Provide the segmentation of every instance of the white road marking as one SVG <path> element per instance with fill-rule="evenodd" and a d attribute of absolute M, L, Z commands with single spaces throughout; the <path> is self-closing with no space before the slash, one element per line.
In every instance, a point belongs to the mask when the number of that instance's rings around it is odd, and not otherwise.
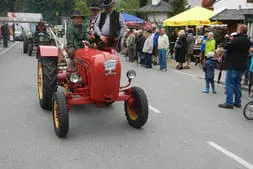
<path fill-rule="evenodd" d="M 168 68 L 174 72 L 179 73 L 177 74 L 182 74 L 196 78 L 197 77 L 199 76 L 193 74 L 184 72 L 179 70 L 175 70 L 171 68 Z"/>
<path fill-rule="evenodd" d="M 149 104 L 149 109 L 155 113 L 160 114 L 162 112 L 152 106 L 150 105 Z"/>
<path fill-rule="evenodd" d="M 1 55 L 5 53 L 15 46 L 17 43 L 18 42 L 13 43 L 12 45 L 0 52 L 0 56 Z"/>
<path fill-rule="evenodd" d="M 253 169 L 253 165 L 244 160 L 238 156 L 229 151 L 215 143 L 210 141 L 208 141 L 207 144 L 208 144 L 212 147 L 221 152 L 227 156 L 234 160 L 245 167 L 249 169 Z"/>

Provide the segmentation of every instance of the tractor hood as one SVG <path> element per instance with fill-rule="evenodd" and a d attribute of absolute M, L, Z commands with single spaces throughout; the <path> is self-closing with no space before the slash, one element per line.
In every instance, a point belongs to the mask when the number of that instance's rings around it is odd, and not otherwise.
<path fill-rule="evenodd" d="M 118 60 L 119 58 L 118 59 L 118 54 L 117 54 L 115 50 L 115 52 L 111 51 L 103 51 L 95 49 L 89 48 L 81 48 L 83 49 L 78 49 L 75 53 L 75 59 L 80 60 L 81 60 L 85 61 L 90 60 L 90 61 L 96 59 L 96 60 L 100 60 L 104 62 L 104 61 L 112 59 Z"/>

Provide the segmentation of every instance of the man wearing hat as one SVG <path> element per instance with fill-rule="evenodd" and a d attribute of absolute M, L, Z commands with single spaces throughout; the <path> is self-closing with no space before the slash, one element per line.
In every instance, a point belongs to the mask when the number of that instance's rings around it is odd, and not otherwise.
<path fill-rule="evenodd" d="M 95 39 L 95 35 L 94 26 L 96 22 L 100 8 L 98 4 L 94 3 L 92 3 L 89 8 L 90 10 L 90 19 L 89 23 L 88 30 L 90 36 L 89 38 L 90 40 L 94 40 Z"/>
<path fill-rule="evenodd" d="M 87 39 L 87 33 L 86 35 L 87 30 L 87 26 L 83 24 L 83 21 L 84 17 L 85 16 L 81 15 L 80 11 L 77 10 L 72 13 L 71 19 L 73 19 L 73 23 L 72 24 L 68 26 L 67 31 L 67 48 L 70 59 L 72 59 L 74 58 L 74 54 L 75 50 L 76 50 L 83 47 L 83 42 L 81 42 L 85 39 Z"/>
<path fill-rule="evenodd" d="M 108 46 L 112 46 L 114 45 L 113 42 L 121 36 L 123 36 L 124 33 L 126 28 L 123 15 L 122 15 L 117 11 L 113 10 L 113 9 L 115 2 L 114 0 L 104 0 L 103 2 L 103 6 L 105 10 L 104 12 L 99 15 L 97 20 L 95 24 L 95 31 L 96 33 L 104 43 L 108 44 Z"/>

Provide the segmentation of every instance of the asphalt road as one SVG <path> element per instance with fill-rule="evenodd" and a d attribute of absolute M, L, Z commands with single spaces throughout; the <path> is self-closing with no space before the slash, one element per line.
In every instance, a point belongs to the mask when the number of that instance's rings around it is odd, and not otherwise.
<path fill-rule="evenodd" d="M 45 111 L 39 107 L 36 82 L 36 58 L 22 54 L 22 43 L 19 42 L 9 50 L 0 53 L 0 105 L 1 109 L 0 118 L 0 169 L 155 169 L 236 169 L 253 168 L 253 148 L 252 144 L 253 136 L 253 121 L 248 121 L 243 118 L 241 109 L 227 110 L 219 109 L 217 105 L 224 102 L 224 86 L 217 86 L 217 94 L 201 94 L 204 85 L 204 81 L 188 75 L 179 71 L 170 70 L 166 72 L 160 72 L 156 66 L 153 70 L 147 70 L 132 63 L 126 62 L 122 57 L 122 82 L 126 82 L 125 71 L 134 68 L 137 72 L 137 77 L 134 81 L 134 85 L 142 87 L 148 96 L 150 107 L 150 114 L 148 122 L 143 129 L 137 130 L 129 127 L 125 118 L 122 103 L 115 103 L 111 108 L 99 109 L 91 105 L 80 106 L 71 108 L 69 136 L 65 139 L 58 139 L 54 132 L 51 112 Z M 250 100 L 244 99 L 242 104 L 246 104 Z"/>

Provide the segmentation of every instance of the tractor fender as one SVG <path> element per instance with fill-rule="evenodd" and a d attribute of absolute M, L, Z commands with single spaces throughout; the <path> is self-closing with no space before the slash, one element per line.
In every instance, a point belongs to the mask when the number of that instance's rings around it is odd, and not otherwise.
<path fill-rule="evenodd" d="M 58 57 L 58 48 L 55 46 L 40 46 L 38 47 L 39 49 L 39 53 L 40 57 Z"/>

